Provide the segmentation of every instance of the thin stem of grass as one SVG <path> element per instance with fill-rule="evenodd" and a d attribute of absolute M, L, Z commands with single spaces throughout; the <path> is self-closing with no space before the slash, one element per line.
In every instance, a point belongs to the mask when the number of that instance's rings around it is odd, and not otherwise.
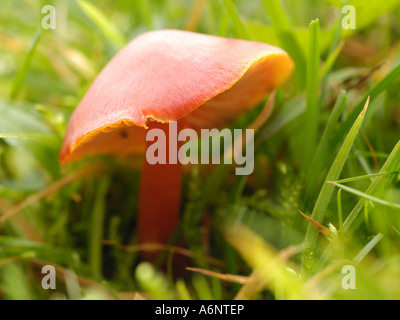
<path fill-rule="evenodd" d="M 369 99 L 368 98 L 363 110 L 353 125 L 344 142 L 331 167 L 316 201 L 311 217 L 315 221 L 322 223 L 326 211 L 330 202 L 334 190 L 334 186 L 326 182 L 338 179 L 349 153 L 355 139 L 363 122 L 367 108 L 368 108 Z M 303 268 L 308 269 L 313 267 L 310 264 L 310 259 L 314 252 L 318 235 L 318 232 L 312 225 L 308 225 L 304 242 L 306 250 L 303 253 Z"/>
<path fill-rule="evenodd" d="M 400 209 L 400 204 L 389 201 L 384 200 L 368 194 L 350 187 L 346 186 L 345 185 L 330 181 L 327 182 L 331 184 L 348 192 L 361 197 L 363 198 L 371 201 L 377 203 L 390 207 L 397 209 Z"/>
<path fill-rule="evenodd" d="M 340 184 L 346 183 L 364 180 L 368 179 L 372 179 L 378 177 L 387 176 L 400 173 L 400 171 L 396 170 L 398 171 L 386 172 L 382 172 L 371 174 L 354 177 L 342 179 L 340 180 L 334 181 L 332 182 L 338 183 L 342 183 Z"/>
<path fill-rule="evenodd" d="M 385 90 L 394 81 L 400 76 L 400 63 L 390 71 L 386 76 L 370 89 L 368 91 L 365 95 L 360 101 L 354 108 L 340 127 L 337 132 L 337 133 L 333 139 L 333 144 L 335 145 L 342 139 L 346 133 L 348 127 L 354 122 L 357 117 L 357 114 L 362 110 L 364 102 L 367 97 L 370 97 L 371 103 L 375 100 L 375 98 Z"/>
<path fill-rule="evenodd" d="M 368 254 L 377 244 L 383 237 L 383 234 L 379 233 L 370 240 L 358 254 L 354 257 L 353 261 L 356 266 L 365 258 Z"/>
<path fill-rule="evenodd" d="M 198 27 L 198 26 L 203 10 L 204 7 L 207 2 L 207 0 L 195 0 L 194 4 L 187 20 L 185 24 L 185 25 L 184 29 L 190 31 L 195 31 Z M 140 0 L 143 1 L 148 1 L 146 0 Z"/>
<path fill-rule="evenodd" d="M 118 48 L 122 48 L 126 44 L 126 40 L 120 31 L 113 23 L 105 13 L 100 10 L 97 6 L 86 0 L 80 0 L 77 2 L 83 11 L 97 27 L 103 34 L 108 40 Z"/>
<path fill-rule="evenodd" d="M 293 26 L 289 16 L 286 11 L 282 6 L 279 0 L 263 0 L 264 7 L 265 7 L 270 18 L 273 29 L 279 40 L 280 44 L 289 54 L 294 60 L 296 65 L 295 70 L 297 80 L 300 87 L 304 86 L 304 76 L 306 73 L 306 67 L 307 63 L 306 59 L 306 55 L 297 37 Z"/>
<path fill-rule="evenodd" d="M 306 189 L 304 198 L 304 202 L 306 206 L 314 193 L 316 188 L 317 184 L 318 177 L 329 159 L 327 156 L 329 153 L 328 151 L 330 147 L 331 137 L 337 125 L 337 123 L 343 110 L 346 105 L 347 99 L 347 92 L 343 89 L 339 94 L 320 140 L 315 155 L 311 161 L 311 164 L 305 177 L 306 181 L 305 180 Z"/>
<path fill-rule="evenodd" d="M 94 200 L 93 209 L 91 213 L 90 233 L 89 244 L 89 264 L 93 277 L 98 278 L 102 277 L 102 248 L 103 244 L 102 242 L 104 230 L 105 206 L 105 197 L 109 187 L 110 183 L 109 177 L 102 177 L 97 186 Z"/>
<path fill-rule="evenodd" d="M 345 235 L 351 228 L 355 230 L 362 221 L 363 220 L 359 219 L 362 209 L 365 208 L 366 202 L 366 198 L 361 198 L 357 203 L 345 220 L 343 224 L 343 231 Z M 400 169 L 400 140 L 395 146 L 391 152 L 389 156 L 383 166 L 380 173 L 392 172 Z M 327 262 L 333 251 L 332 244 L 325 249 L 325 250 L 321 257 L 314 267 L 312 273 L 318 272 Z M 381 187 L 384 182 L 383 176 L 375 178 L 366 191 L 367 194 L 374 194 L 375 191 Z"/>
<path fill-rule="evenodd" d="M 342 206 L 341 193 L 342 189 L 339 189 L 337 193 L 337 206 L 338 214 L 339 232 L 340 236 L 344 235 L 343 234 L 343 219 Z"/>
<path fill-rule="evenodd" d="M 313 158 L 317 143 L 319 110 L 319 66 L 320 60 L 319 37 L 319 20 L 317 19 L 309 24 L 309 55 L 307 65 L 307 88 L 306 92 L 307 96 L 306 100 L 307 102 L 307 107 L 304 116 L 303 136 L 304 146 L 302 156 L 302 166 L 305 170 L 309 167 L 310 161 Z"/>
<path fill-rule="evenodd" d="M 18 95 L 22 87 L 24 80 L 29 68 L 33 56 L 42 34 L 42 30 L 41 26 L 37 28 L 37 29 L 23 62 L 22 63 L 21 67 L 15 77 L 11 87 L 10 96 L 9 95 L 10 100 L 14 100 Z"/>
<path fill-rule="evenodd" d="M 222 0 L 227 12 L 231 19 L 233 24 L 236 35 L 241 39 L 250 40 L 252 39 L 252 37 L 246 25 L 245 25 L 240 17 L 238 10 L 232 0 Z"/>

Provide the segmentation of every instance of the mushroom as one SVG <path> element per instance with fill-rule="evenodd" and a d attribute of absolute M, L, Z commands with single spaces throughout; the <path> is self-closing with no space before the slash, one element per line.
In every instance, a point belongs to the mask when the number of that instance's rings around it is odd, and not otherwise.
<path fill-rule="evenodd" d="M 117 54 L 104 68 L 95 80 L 70 118 L 60 153 L 60 160 L 62 164 L 73 162 L 83 157 L 101 154 L 128 156 L 146 150 L 146 129 L 155 128 L 163 130 L 168 138 L 168 123 L 177 121 L 178 129 L 183 128 L 201 129 L 221 127 L 226 125 L 258 103 L 269 92 L 283 83 L 290 75 L 294 65 L 288 54 L 281 49 L 264 43 L 206 35 L 187 31 L 169 30 L 160 30 L 142 34 L 133 40 Z M 180 164 L 159 164 L 151 165 L 145 160 L 141 175 L 138 215 L 138 243 L 167 243 L 179 221 L 182 169 Z"/>

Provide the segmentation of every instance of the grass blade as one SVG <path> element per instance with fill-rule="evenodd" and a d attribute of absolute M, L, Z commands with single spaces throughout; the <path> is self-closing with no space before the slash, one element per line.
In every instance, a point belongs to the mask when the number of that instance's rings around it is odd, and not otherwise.
<path fill-rule="evenodd" d="M 366 191 L 367 194 L 373 195 L 375 191 L 381 187 L 385 180 L 383 178 L 386 172 L 392 172 L 396 171 L 400 169 L 400 140 L 393 149 L 385 163 L 382 167 L 379 173 L 383 174 L 372 181 L 370 185 Z M 356 228 L 358 224 L 355 223 L 359 221 L 360 214 L 363 209 L 366 202 L 366 198 L 361 198 L 357 203 L 346 219 L 343 224 L 343 234 L 349 231 L 351 227 Z M 332 253 L 332 245 L 330 245 L 324 252 L 318 262 L 313 269 L 313 274 L 319 270 L 325 265 L 329 258 Z"/>
<path fill-rule="evenodd" d="M 370 97 L 370 101 L 373 102 L 375 98 L 385 90 L 387 89 L 390 84 L 400 76 L 400 63 L 388 73 L 385 77 L 369 90 L 362 100 L 359 102 L 353 110 L 348 116 L 339 129 L 333 141 L 334 145 L 341 141 L 344 136 L 346 132 L 348 127 L 354 122 L 357 116 L 361 111 L 363 107 L 363 101 L 365 101 L 366 97 Z"/>
<path fill-rule="evenodd" d="M 339 233 L 342 238 L 343 235 L 343 218 L 342 205 L 341 194 L 341 190 L 340 188 L 337 194 L 337 201 L 338 215 Z"/>
<path fill-rule="evenodd" d="M 378 177 L 391 175 L 400 173 L 400 171 L 396 171 L 392 172 L 382 172 L 371 174 L 354 177 L 342 179 L 341 180 L 333 181 L 336 183 L 340 183 L 340 184 L 363 180 L 370 179 Z"/>
<path fill-rule="evenodd" d="M 102 275 L 102 242 L 104 230 L 105 208 L 105 197 L 109 187 L 110 181 L 109 177 L 105 177 L 100 180 L 98 188 L 97 188 L 92 211 L 91 214 L 91 229 L 89 243 L 89 264 L 91 269 L 92 275 L 96 278 L 100 278 Z"/>
<path fill-rule="evenodd" d="M 337 122 L 346 104 L 347 100 L 347 95 L 346 91 L 342 90 L 339 95 L 336 101 L 330 116 L 317 148 L 315 155 L 311 161 L 311 165 L 306 176 L 306 188 L 304 204 L 305 202 L 306 206 L 308 202 L 315 190 L 317 183 L 318 176 L 326 164 L 328 159 L 327 156 L 330 144 L 331 137 L 334 132 Z"/>
<path fill-rule="evenodd" d="M 256 135 L 255 140 L 255 147 L 256 149 L 272 136 L 291 122 L 298 117 L 303 114 L 306 108 L 306 103 L 303 97 L 297 97 L 296 98 L 287 103 L 286 105 L 275 118 L 271 119 Z"/>
<path fill-rule="evenodd" d="M 279 0 L 263 0 L 263 4 L 267 11 L 271 21 L 274 31 L 277 36 L 281 45 L 289 54 L 294 60 L 296 65 L 295 72 L 299 80 L 304 78 L 304 76 L 306 73 L 306 58 L 305 53 L 302 48 L 296 36 L 294 29 L 290 20 L 287 14 L 280 4 Z M 299 85 L 303 83 L 303 81 L 299 81 Z"/>
<path fill-rule="evenodd" d="M 301 279 L 290 274 L 287 270 L 284 261 L 280 258 L 278 253 L 271 247 L 260 237 L 244 226 L 239 224 L 236 224 L 227 228 L 226 233 L 227 239 L 232 245 L 242 256 L 253 269 L 258 271 L 265 284 L 265 286 L 274 291 L 278 288 L 283 290 L 285 298 L 290 299 L 294 299 L 299 298 L 304 299 L 305 297 L 310 298 L 313 296 L 314 292 L 308 292 L 305 288 L 304 284 Z"/>
<path fill-rule="evenodd" d="M 327 81 L 326 80 L 326 78 L 330 70 L 331 70 L 337 59 L 344 46 L 345 42 L 343 41 L 341 41 L 328 57 L 324 63 L 324 64 L 321 69 L 320 74 L 320 80 L 323 82 Z"/>
<path fill-rule="evenodd" d="M 367 255 L 377 244 L 383 237 L 383 234 L 378 234 L 372 238 L 367 244 L 357 255 L 353 260 L 354 264 L 357 266 Z"/>
<path fill-rule="evenodd" d="M 382 167 L 380 173 L 391 172 L 396 171 L 400 169 L 400 140 L 394 148 L 385 163 Z M 356 205 L 350 213 L 344 223 L 344 232 L 347 232 L 354 223 L 359 216 L 360 213 L 363 208 L 365 203 L 365 199 L 363 197 Z M 376 190 L 379 189 L 384 181 L 384 176 L 378 177 L 372 182 L 368 188 L 365 193 L 373 195 Z M 394 178 L 394 175 L 391 177 Z"/>
<path fill-rule="evenodd" d="M 363 109 L 359 116 L 356 120 L 346 138 L 329 171 L 315 204 L 311 217 L 315 221 L 322 223 L 326 211 L 333 194 L 334 186 L 325 182 L 330 181 L 337 180 L 339 177 L 354 141 L 364 120 L 365 114 L 368 107 L 369 100 L 367 100 Z M 311 225 L 308 226 L 304 242 L 305 248 L 303 252 L 303 267 L 311 267 L 306 264 L 309 262 L 310 256 L 314 251 L 318 235 L 318 231 Z"/>
<path fill-rule="evenodd" d="M 198 27 L 203 11 L 204 8 L 207 2 L 207 0 L 195 0 L 195 1 L 192 8 L 188 18 L 185 24 L 184 30 L 191 31 L 196 31 Z M 146 0 L 142 0 L 140 1 L 147 2 L 147 0 Z"/>
<path fill-rule="evenodd" d="M 126 42 L 123 36 L 115 26 L 108 18 L 104 13 L 91 3 L 85 0 L 79 0 L 78 3 L 81 8 L 84 12 L 98 28 L 106 37 L 110 41 L 119 48 L 122 48 L 126 43 Z"/>
<path fill-rule="evenodd" d="M 40 27 L 39 27 L 36 32 L 27 53 L 23 62 L 13 82 L 10 93 L 10 100 L 14 100 L 16 98 L 20 91 L 24 81 L 25 76 L 28 71 L 31 61 L 37 46 L 41 37 L 42 32 L 42 28 Z"/>
<path fill-rule="evenodd" d="M 309 26 L 309 54 L 307 66 L 307 107 L 304 116 L 304 151 L 302 154 L 302 164 L 303 168 L 307 168 L 315 152 L 317 141 L 319 106 L 319 63 L 320 59 L 319 42 L 319 22 L 318 19 L 311 22 Z"/>
<path fill-rule="evenodd" d="M 371 201 L 377 203 L 390 207 L 397 209 L 400 209 L 400 204 L 395 203 L 381 199 L 363 192 L 350 187 L 346 186 L 345 185 L 330 181 L 327 182 L 337 187 L 360 197 Z"/>
<path fill-rule="evenodd" d="M 232 0 L 223 0 L 223 3 L 226 9 L 228 14 L 232 20 L 236 35 L 242 39 L 249 40 L 253 39 L 247 27 L 242 21 L 235 5 Z"/>

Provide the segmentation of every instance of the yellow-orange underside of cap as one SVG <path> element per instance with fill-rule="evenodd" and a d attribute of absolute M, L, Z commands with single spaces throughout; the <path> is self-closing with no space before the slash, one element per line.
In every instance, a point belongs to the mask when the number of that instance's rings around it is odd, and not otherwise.
<path fill-rule="evenodd" d="M 219 37 L 178 30 L 164 30 L 145 33 L 133 40 L 108 63 L 97 77 L 71 117 L 60 153 L 60 162 L 65 163 L 74 161 L 82 157 L 95 154 L 111 154 L 126 155 L 145 150 L 146 123 L 149 119 L 166 123 L 184 118 L 185 125 L 196 129 L 220 127 L 229 123 L 242 113 L 252 107 L 273 89 L 281 85 L 290 75 L 294 66 L 290 57 L 281 49 L 264 43 Z"/>

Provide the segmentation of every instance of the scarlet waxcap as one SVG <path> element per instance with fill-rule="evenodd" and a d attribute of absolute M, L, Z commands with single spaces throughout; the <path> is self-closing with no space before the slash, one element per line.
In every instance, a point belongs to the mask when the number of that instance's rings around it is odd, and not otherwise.
<path fill-rule="evenodd" d="M 60 162 L 65 163 L 77 160 L 84 156 L 98 154 L 109 154 L 126 155 L 145 150 L 146 123 L 150 120 L 166 123 L 185 118 L 185 125 L 196 129 L 218 127 L 228 124 L 238 116 L 258 103 L 266 94 L 286 81 L 295 65 L 286 52 L 279 48 L 260 42 L 226 38 L 178 30 L 162 30 L 145 33 L 134 39 L 116 55 L 103 69 L 71 116 L 60 153 Z"/>

